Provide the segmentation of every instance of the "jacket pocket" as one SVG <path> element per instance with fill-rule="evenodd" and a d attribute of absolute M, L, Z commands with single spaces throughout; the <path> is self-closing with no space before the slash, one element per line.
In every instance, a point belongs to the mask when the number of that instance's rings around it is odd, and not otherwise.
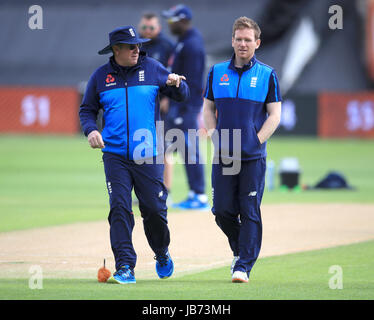
<path fill-rule="evenodd" d="M 256 129 L 255 128 L 253 124 L 250 124 L 246 129 L 242 130 L 242 157 L 245 158 L 257 156 L 261 153 L 261 144 L 258 138 Z"/>
<path fill-rule="evenodd" d="M 257 145 L 260 147 L 261 147 L 261 143 L 258 137 L 257 133 L 258 133 L 254 125 L 252 125 L 252 129 L 254 137 L 254 141 L 255 140 Z"/>

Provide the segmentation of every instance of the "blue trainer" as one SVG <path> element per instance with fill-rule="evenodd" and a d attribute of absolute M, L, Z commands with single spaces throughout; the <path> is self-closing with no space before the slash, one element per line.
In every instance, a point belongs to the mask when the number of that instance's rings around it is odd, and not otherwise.
<path fill-rule="evenodd" d="M 168 252 L 164 255 L 157 255 L 154 257 L 156 261 L 156 271 L 160 279 L 165 279 L 169 277 L 173 274 L 174 269 L 174 265 L 173 261 L 170 256 L 169 252 Z"/>
<path fill-rule="evenodd" d="M 108 282 L 113 283 L 125 284 L 136 283 L 134 272 L 128 265 L 126 265 L 122 267 L 111 276 L 108 280 Z"/>
<path fill-rule="evenodd" d="M 207 196 L 205 195 L 189 194 L 188 198 L 184 201 L 181 202 L 174 205 L 173 204 L 173 208 L 184 209 L 182 210 L 202 209 L 208 209 L 209 207 Z"/>

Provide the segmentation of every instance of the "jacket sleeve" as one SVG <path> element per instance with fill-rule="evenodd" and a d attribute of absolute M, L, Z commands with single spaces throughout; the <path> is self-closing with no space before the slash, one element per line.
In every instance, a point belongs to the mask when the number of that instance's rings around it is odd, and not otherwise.
<path fill-rule="evenodd" d="M 210 70 L 208 74 L 205 91 L 204 96 L 204 98 L 208 99 L 212 101 L 214 101 L 213 85 L 212 86 L 213 80 L 214 73 L 213 75 L 214 69 L 214 65 Z"/>
<path fill-rule="evenodd" d="M 168 86 L 166 83 L 168 76 L 170 73 L 167 69 L 160 64 L 158 66 L 158 76 L 160 83 L 159 82 L 160 89 L 160 93 L 167 96 L 172 99 L 179 102 L 182 102 L 187 101 L 190 95 L 190 91 L 186 81 L 181 81 L 179 88 L 175 86 Z"/>
<path fill-rule="evenodd" d="M 79 116 L 82 129 L 86 137 L 91 132 L 97 129 L 96 121 L 99 110 L 101 108 L 98 97 L 96 89 L 96 77 L 94 73 L 89 80 L 86 89 L 79 111 Z"/>
<path fill-rule="evenodd" d="M 281 93 L 280 91 L 279 82 L 275 71 L 273 70 L 269 78 L 269 80 L 268 93 L 266 98 L 265 103 L 269 103 L 282 101 Z"/>

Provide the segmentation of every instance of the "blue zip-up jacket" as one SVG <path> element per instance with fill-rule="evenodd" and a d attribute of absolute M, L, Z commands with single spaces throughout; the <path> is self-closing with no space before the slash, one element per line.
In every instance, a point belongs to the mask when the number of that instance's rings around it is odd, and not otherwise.
<path fill-rule="evenodd" d="M 203 39 L 199 31 L 194 28 L 190 28 L 183 36 L 178 39 L 178 43 L 176 45 L 171 68 L 172 72 L 180 75 L 184 75 L 190 89 L 190 98 L 184 103 L 178 105 L 186 106 L 188 110 L 199 111 L 201 108 L 203 100 L 203 90 L 204 86 L 203 81 L 205 66 L 205 52 Z"/>
<path fill-rule="evenodd" d="M 227 155 L 233 156 L 233 147 L 232 143 L 233 135 L 233 129 L 241 129 L 241 160 L 254 160 L 266 157 L 266 142 L 261 145 L 257 135 L 268 115 L 266 108 L 267 103 L 282 101 L 276 73 L 273 68 L 262 63 L 254 57 L 250 60 L 249 64 L 237 69 L 234 64 L 235 54 L 232 59 L 215 65 L 211 68 L 208 77 L 204 97 L 214 102 L 217 112 L 217 124 L 216 128 L 220 134 L 223 129 L 230 129 L 230 135 L 229 146 L 220 139 L 219 148 L 220 153 Z"/>
<path fill-rule="evenodd" d="M 86 136 L 93 130 L 97 130 L 96 121 L 98 112 L 102 107 L 104 124 L 102 134 L 105 147 L 102 151 L 121 155 L 130 160 L 136 160 L 133 156 L 135 148 L 140 144 L 144 149 L 139 158 L 149 155 L 157 156 L 157 149 L 156 122 L 160 117 L 157 102 L 159 92 L 178 101 L 185 101 L 189 95 L 188 85 L 183 80 L 178 88 L 166 85 L 166 81 L 170 72 L 159 61 L 146 56 L 145 52 L 140 52 L 138 63 L 132 67 L 120 67 L 111 56 L 108 63 L 98 68 L 89 79 L 84 97 L 79 112 L 80 120 L 83 131 Z"/>

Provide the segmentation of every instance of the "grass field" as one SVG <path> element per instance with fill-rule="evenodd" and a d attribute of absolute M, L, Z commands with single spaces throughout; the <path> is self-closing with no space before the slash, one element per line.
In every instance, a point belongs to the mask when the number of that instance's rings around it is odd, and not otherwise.
<path fill-rule="evenodd" d="M 83 136 L 71 137 L 9 136 L 1 135 L 0 143 L 0 232 L 69 223 L 79 221 L 91 221 L 105 219 L 108 211 L 108 200 L 100 151 L 89 148 L 86 140 Z M 350 184 L 356 187 L 357 191 L 319 191 L 285 192 L 278 188 L 271 192 L 265 192 L 263 203 L 296 203 L 351 202 L 370 203 L 374 202 L 374 141 L 364 140 L 322 140 L 307 138 L 272 138 L 268 146 L 268 158 L 278 163 L 282 157 L 298 157 L 301 167 L 300 183 L 315 185 L 329 170 L 336 170 L 343 173 Z M 182 201 L 188 192 L 183 165 L 179 164 L 175 166 L 175 174 L 172 190 L 173 201 Z M 210 165 L 206 165 L 207 194 L 210 198 Z"/>
<path fill-rule="evenodd" d="M 287 300 L 310 300 L 331 299 L 348 300 L 357 299 L 361 300 L 374 299 L 374 241 L 320 250 L 259 259 L 252 271 L 250 284 L 234 284 L 230 282 L 229 267 L 220 268 L 181 277 L 162 280 L 137 280 L 136 285 L 99 284 L 96 279 L 44 279 L 42 290 L 29 289 L 28 279 L 2 279 L 0 283 L 0 299 L 41 299 L 62 300 L 89 299 L 112 300 L 116 299 L 133 300 L 183 300 L 187 299 L 194 300 L 258 300 L 276 299 Z M 336 265 L 342 267 L 342 289 L 331 289 L 329 285 L 330 279 L 335 274 L 329 272 L 329 268 Z"/>
<path fill-rule="evenodd" d="M 296 254 L 259 259 L 253 270 L 250 285 L 238 286 L 231 285 L 228 267 L 216 269 L 166 280 L 138 280 L 136 286 L 126 287 L 96 283 L 96 279 L 67 280 L 44 279 L 43 290 L 30 290 L 26 279 L 0 279 L 0 299 L 374 299 L 373 264 L 374 241 L 364 243 Z M 0 139 L 0 232 L 106 219 L 108 211 L 108 201 L 100 151 L 90 149 L 85 138 L 81 136 L 71 137 L 10 136 L 2 135 Z M 265 192 L 263 203 L 322 203 L 326 202 L 351 203 L 374 203 L 374 141 L 362 140 L 321 140 L 309 138 L 274 138 L 268 143 L 268 157 L 278 163 L 281 158 L 293 156 L 298 158 L 302 169 L 301 183 L 314 184 L 330 170 L 341 171 L 347 178 L 349 183 L 358 189 L 354 191 L 316 191 L 284 192 L 278 188 L 271 192 Z M 186 180 L 183 165 L 176 165 L 172 196 L 175 201 L 183 200 L 187 192 Z M 344 289 L 332 291 L 327 284 L 331 275 L 327 271 L 331 265 L 338 265 L 343 268 Z M 210 165 L 206 169 L 207 192 L 210 198 Z"/>

